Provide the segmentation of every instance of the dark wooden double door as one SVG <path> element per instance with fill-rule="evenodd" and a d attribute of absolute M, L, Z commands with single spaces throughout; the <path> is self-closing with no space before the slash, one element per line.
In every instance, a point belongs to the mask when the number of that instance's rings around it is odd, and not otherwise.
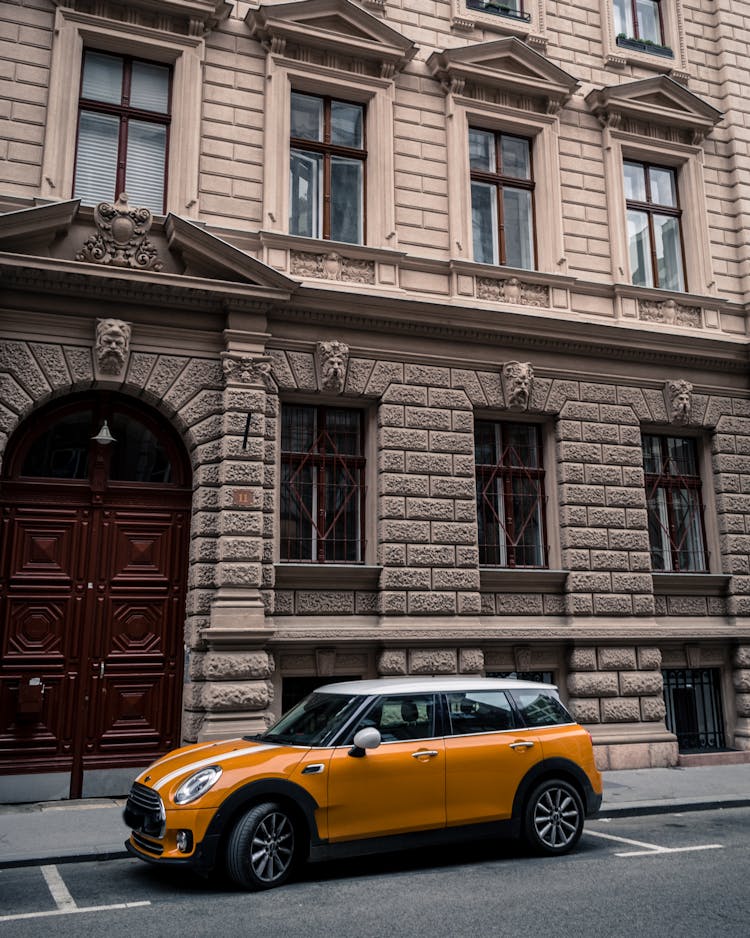
<path fill-rule="evenodd" d="M 64 434 L 51 446 L 30 448 L 16 458 L 11 478 L 3 480 L 3 534 L 0 552 L 0 613 L 2 625 L 2 656 L 0 660 L 0 772 L 8 777 L 43 773 L 64 783 L 69 775 L 69 797 L 105 791 L 86 791 L 86 778 L 100 777 L 105 771 L 143 765 L 179 743 L 182 699 L 183 641 L 190 494 L 174 448 L 176 444 L 157 423 L 111 398 L 78 401 L 77 417 L 86 403 L 85 430 Z M 159 458 L 142 459 L 137 471 L 127 468 L 115 471 L 117 446 L 134 442 L 144 451 L 158 449 Z M 92 439 L 104 412 L 117 440 L 106 447 Z M 28 472 L 75 474 L 74 478 L 29 477 Z"/>

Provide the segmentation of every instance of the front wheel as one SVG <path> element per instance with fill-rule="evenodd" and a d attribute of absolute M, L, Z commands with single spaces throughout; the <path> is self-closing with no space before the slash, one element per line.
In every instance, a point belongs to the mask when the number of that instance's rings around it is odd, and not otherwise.
<path fill-rule="evenodd" d="M 297 853 L 297 842 L 295 824 L 287 809 L 275 803 L 263 803 L 253 807 L 237 821 L 230 835 L 227 846 L 227 869 L 232 880 L 238 885 L 248 890 L 263 890 L 282 885 L 291 875 Z"/>
<path fill-rule="evenodd" d="M 581 800 L 576 790 L 567 782 L 560 780 L 551 780 L 542 783 L 533 791 L 526 805 L 523 820 L 523 832 L 524 840 L 535 853 L 551 855 L 560 855 L 568 852 L 576 845 L 583 831 L 584 814 Z"/>

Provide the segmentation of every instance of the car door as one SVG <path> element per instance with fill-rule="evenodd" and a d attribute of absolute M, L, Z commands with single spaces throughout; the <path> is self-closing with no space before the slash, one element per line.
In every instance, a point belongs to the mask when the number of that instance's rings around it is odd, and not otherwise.
<path fill-rule="evenodd" d="M 376 698 L 351 732 L 347 745 L 338 747 L 334 752 L 329 765 L 328 796 L 328 834 L 331 842 L 390 835 L 445 827 L 445 755 L 443 738 L 436 736 L 435 715 L 435 698 L 433 694 L 395 694 Z M 359 757 L 350 755 L 351 739 L 356 731 L 367 726 L 375 726 L 381 733 L 382 744 Z"/>
<path fill-rule="evenodd" d="M 535 730 L 522 728 L 506 693 L 500 690 L 467 691 L 445 693 L 448 715 L 445 743 L 446 777 L 446 817 L 448 827 L 510 818 L 516 790 L 523 777 L 544 756 Z"/>

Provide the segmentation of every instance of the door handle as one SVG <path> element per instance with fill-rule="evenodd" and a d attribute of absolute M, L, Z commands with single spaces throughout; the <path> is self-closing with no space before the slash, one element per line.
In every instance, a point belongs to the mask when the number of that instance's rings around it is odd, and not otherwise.
<path fill-rule="evenodd" d="M 100 663 L 99 674 L 100 679 L 104 677 L 105 663 L 103 659 Z"/>
<path fill-rule="evenodd" d="M 412 753 L 412 758 L 418 759 L 423 758 L 430 758 L 435 757 L 439 754 L 437 750 L 419 750 Z"/>
<path fill-rule="evenodd" d="M 532 748 L 536 744 L 532 741 L 518 741 L 509 744 L 510 748 L 515 750 L 522 749 L 528 749 Z"/>

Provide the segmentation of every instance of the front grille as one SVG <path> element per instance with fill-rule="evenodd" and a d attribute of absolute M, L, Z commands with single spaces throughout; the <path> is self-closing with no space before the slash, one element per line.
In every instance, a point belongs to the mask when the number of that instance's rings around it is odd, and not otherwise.
<path fill-rule="evenodd" d="M 124 812 L 125 823 L 132 829 L 154 837 L 162 837 L 164 833 L 166 816 L 161 798 L 157 792 L 139 783 L 135 782 L 131 788 Z"/>
<path fill-rule="evenodd" d="M 131 788 L 128 799 L 128 807 L 132 807 L 134 810 L 160 813 L 162 809 L 162 802 L 158 793 L 154 790 L 135 781 Z"/>
<path fill-rule="evenodd" d="M 137 832 L 133 830 L 132 838 L 136 845 L 145 850 L 156 855 L 160 855 L 163 853 L 164 849 L 163 845 L 148 840 Z"/>

